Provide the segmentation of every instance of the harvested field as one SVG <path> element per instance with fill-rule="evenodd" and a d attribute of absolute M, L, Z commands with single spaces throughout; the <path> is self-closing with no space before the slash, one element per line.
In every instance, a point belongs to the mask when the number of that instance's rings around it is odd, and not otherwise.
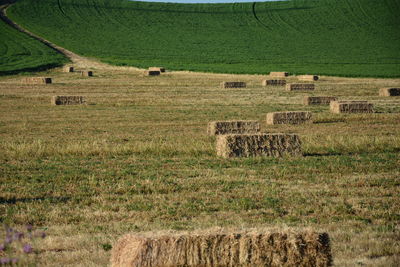
<path fill-rule="evenodd" d="M 379 91 L 379 96 L 400 96 L 400 88 L 381 88 Z"/>
<path fill-rule="evenodd" d="M 276 112 L 268 113 L 266 117 L 266 122 L 268 125 L 281 124 L 296 124 L 311 123 L 312 113 L 307 111 L 292 111 L 290 112 Z"/>
<path fill-rule="evenodd" d="M 330 103 L 330 109 L 332 113 L 373 113 L 373 104 L 369 103 L 367 102 L 369 101 L 333 101 L 331 102 Z"/>
<path fill-rule="evenodd" d="M 63 72 L 67 73 L 71 73 L 74 72 L 74 67 L 70 66 L 64 66 L 63 68 Z"/>
<path fill-rule="evenodd" d="M 303 99 L 303 104 L 306 105 L 329 105 L 331 101 L 335 101 L 339 98 L 335 97 L 327 96 L 305 96 Z"/>
<path fill-rule="evenodd" d="M 52 82 L 52 78 L 38 77 L 27 77 L 22 79 L 22 83 L 27 84 L 51 84 Z"/>
<path fill-rule="evenodd" d="M 286 90 L 291 91 L 300 91 L 304 90 L 306 91 L 315 90 L 315 86 L 314 84 L 304 83 L 291 83 L 286 85 Z"/>
<path fill-rule="evenodd" d="M 312 81 L 317 81 L 319 80 L 319 76 L 315 75 L 299 75 L 301 76 L 297 76 L 298 80 L 301 81 L 309 81 L 314 82 Z"/>
<path fill-rule="evenodd" d="M 241 120 L 243 121 L 219 121 L 209 122 L 208 125 L 207 131 L 208 135 L 213 136 L 213 135 L 230 134 L 247 134 L 256 133 L 260 132 L 260 123 L 257 121 L 245 121 Z"/>
<path fill-rule="evenodd" d="M 92 77 L 93 75 L 93 71 L 82 71 L 81 74 L 82 77 Z"/>
<path fill-rule="evenodd" d="M 246 86 L 246 82 L 221 82 L 220 86 L 222 87 L 220 88 L 245 88 Z"/>
<path fill-rule="evenodd" d="M 288 77 L 289 75 L 289 73 L 287 72 L 270 72 L 269 76 L 274 77 Z"/>
<path fill-rule="evenodd" d="M 161 72 L 158 70 L 145 70 L 144 72 L 144 76 L 156 76 L 161 75 Z"/>
<path fill-rule="evenodd" d="M 216 148 L 218 156 L 225 158 L 242 157 L 254 157 L 258 156 L 275 157 L 281 157 L 287 154 L 294 156 L 301 156 L 301 143 L 299 138 L 297 135 L 289 134 L 281 134 L 250 134 L 242 135 L 238 134 L 232 135 L 223 135 L 217 136 Z"/>
<path fill-rule="evenodd" d="M 149 67 L 149 69 L 147 70 L 152 71 L 159 71 L 160 73 L 164 73 L 166 71 L 164 67 Z"/>
<path fill-rule="evenodd" d="M 310 231 L 299 232 L 285 231 L 245 233 L 179 233 L 159 235 L 150 234 L 146 235 L 134 234 L 125 235 L 117 241 L 112 251 L 111 266 L 116 267 L 122 266 L 131 267 L 174 267 L 178 266 L 197 267 L 214 267 L 218 266 L 231 267 L 277 267 L 286 266 L 309 267 L 322 267 L 331 266 L 332 258 L 329 237 L 328 233 L 318 233 Z"/>
<path fill-rule="evenodd" d="M 53 96 L 51 102 L 54 105 L 76 105 L 85 104 L 86 102 L 84 97 L 82 96 Z"/>
<path fill-rule="evenodd" d="M 286 84 L 286 80 L 279 80 L 273 79 L 275 80 L 263 80 L 262 82 L 262 86 L 285 86 Z"/>

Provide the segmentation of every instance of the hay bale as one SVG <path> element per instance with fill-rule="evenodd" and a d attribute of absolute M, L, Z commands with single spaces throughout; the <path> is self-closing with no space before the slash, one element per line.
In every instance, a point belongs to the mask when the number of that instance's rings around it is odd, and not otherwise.
<path fill-rule="evenodd" d="M 314 84 L 304 83 L 299 83 L 295 84 L 287 84 L 286 86 L 286 90 L 291 91 L 292 91 L 307 90 L 305 91 L 315 90 L 315 86 Z"/>
<path fill-rule="evenodd" d="M 301 76 L 297 76 L 298 80 L 303 81 L 317 81 L 319 80 L 319 76 L 315 75 L 299 75 Z"/>
<path fill-rule="evenodd" d="M 148 70 L 151 71 L 159 71 L 160 73 L 164 73 L 166 71 L 164 67 L 149 67 Z"/>
<path fill-rule="evenodd" d="M 217 121 L 209 122 L 208 125 L 207 131 L 208 135 L 213 136 L 213 135 L 232 134 L 246 134 L 256 133 L 260 132 L 260 123 L 257 121 L 245 121 L 241 120 L 243 121 Z"/>
<path fill-rule="evenodd" d="M 157 76 L 161 74 L 161 72 L 157 70 L 145 70 L 144 73 L 145 76 Z"/>
<path fill-rule="evenodd" d="M 291 111 L 289 112 L 277 112 L 267 113 L 266 119 L 266 123 L 270 125 L 279 124 L 296 124 L 311 123 L 312 113 L 307 111 Z"/>
<path fill-rule="evenodd" d="M 52 78 L 40 77 L 27 77 L 22 79 L 22 83 L 27 84 L 51 84 L 52 82 Z"/>
<path fill-rule="evenodd" d="M 221 88 L 244 88 L 246 87 L 246 83 L 244 82 L 222 82 L 221 84 Z"/>
<path fill-rule="evenodd" d="M 81 74 L 82 77 L 92 77 L 93 75 L 93 71 L 82 71 Z"/>
<path fill-rule="evenodd" d="M 268 75 L 275 77 L 288 77 L 289 75 L 289 73 L 287 72 L 270 72 L 270 74 Z"/>
<path fill-rule="evenodd" d="M 275 79 L 271 80 L 263 80 L 262 82 L 262 86 L 285 86 L 286 84 L 286 80 L 280 80 Z"/>
<path fill-rule="evenodd" d="M 53 96 L 51 102 L 54 105 L 75 105 L 86 104 L 85 98 L 82 96 Z"/>
<path fill-rule="evenodd" d="M 321 96 L 313 96 L 315 97 L 309 96 L 305 96 L 303 99 L 304 106 L 305 105 L 329 105 L 331 101 L 336 101 L 337 99 L 337 97 Z"/>
<path fill-rule="evenodd" d="M 218 156 L 225 158 L 240 157 L 254 157 L 259 156 L 280 157 L 286 154 L 294 156 L 301 156 L 301 143 L 299 137 L 293 134 L 245 134 L 243 135 L 237 134 L 231 135 L 221 135 L 217 136 L 216 148 Z"/>
<path fill-rule="evenodd" d="M 286 266 L 307 267 L 326 267 L 332 265 L 332 259 L 329 235 L 325 233 L 319 233 L 311 231 L 296 232 L 288 231 L 267 231 L 251 233 L 208 233 L 198 234 L 194 233 L 156 234 L 129 234 L 121 237 L 113 247 L 111 258 L 111 267 L 176 267 L 180 266 L 193 267 L 259 267 L 263 266 L 276 267 Z"/>
<path fill-rule="evenodd" d="M 400 96 L 400 88 L 381 88 L 379 91 L 379 96 Z"/>
<path fill-rule="evenodd" d="M 64 66 L 63 71 L 63 72 L 70 73 L 74 72 L 74 67 L 70 66 Z"/>
<path fill-rule="evenodd" d="M 369 103 L 366 101 L 331 101 L 330 104 L 330 109 L 332 113 L 373 113 L 373 104 Z"/>

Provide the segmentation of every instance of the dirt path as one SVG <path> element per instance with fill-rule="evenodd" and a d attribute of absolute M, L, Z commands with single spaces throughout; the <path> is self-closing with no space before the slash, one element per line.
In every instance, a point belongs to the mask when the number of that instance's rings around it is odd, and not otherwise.
<path fill-rule="evenodd" d="M 0 19 L 1 19 L 12 27 L 21 32 L 24 33 L 41 42 L 47 46 L 53 49 L 59 53 L 64 55 L 69 58 L 74 66 L 78 68 L 103 69 L 112 70 L 139 70 L 138 68 L 132 67 L 126 67 L 114 66 L 104 63 L 103 63 L 96 59 L 93 59 L 81 56 L 71 51 L 57 45 L 25 29 L 10 19 L 7 15 L 7 10 L 12 4 L 7 4 L 0 7 Z"/>

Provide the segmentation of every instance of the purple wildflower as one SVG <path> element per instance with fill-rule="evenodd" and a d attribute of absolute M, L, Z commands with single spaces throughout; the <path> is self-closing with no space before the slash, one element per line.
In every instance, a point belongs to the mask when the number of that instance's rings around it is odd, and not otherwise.
<path fill-rule="evenodd" d="M 20 232 L 16 232 L 14 235 L 14 240 L 19 240 L 19 241 L 24 238 L 24 233 Z"/>
<path fill-rule="evenodd" d="M 33 227 L 31 224 L 27 224 L 29 225 L 26 225 L 26 228 L 28 232 L 32 231 Z"/>
<path fill-rule="evenodd" d="M 15 264 L 20 260 L 17 258 L 12 258 L 11 261 L 11 263 Z"/>
<path fill-rule="evenodd" d="M 11 260 L 10 259 L 5 257 L 6 258 L 0 258 L 0 264 L 7 264 L 11 262 Z"/>
<path fill-rule="evenodd" d="M 32 253 L 33 251 L 33 249 L 31 245 L 29 244 L 25 244 L 23 247 L 23 252 L 26 253 Z"/>
<path fill-rule="evenodd" d="M 6 249 L 6 245 L 4 244 L 0 244 L 0 252 L 5 250 Z"/>
<path fill-rule="evenodd" d="M 5 240 L 5 244 L 9 244 L 12 243 L 13 240 L 11 236 L 6 236 Z"/>
<path fill-rule="evenodd" d="M 40 237 L 44 239 L 46 237 L 46 233 L 44 232 L 43 231 L 40 235 Z"/>

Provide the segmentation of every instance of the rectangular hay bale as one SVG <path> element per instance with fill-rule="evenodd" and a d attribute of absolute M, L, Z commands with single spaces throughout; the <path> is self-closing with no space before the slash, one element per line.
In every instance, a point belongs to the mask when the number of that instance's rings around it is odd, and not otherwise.
<path fill-rule="evenodd" d="M 366 101 L 331 101 L 330 104 L 330 111 L 333 113 L 373 113 L 373 104 Z"/>
<path fill-rule="evenodd" d="M 315 86 L 314 84 L 304 83 L 291 83 L 286 85 L 286 90 L 290 91 L 294 91 L 307 90 L 305 91 L 315 90 Z"/>
<path fill-rule="evenodd" d="M 86 102 L 84 97 L 82 96 L 53 96 L 51 102 L 54 105 L 78 105 L 85 104 Z"/>
<path fill-rule="evenodd" d="M 297 76 L 298 80 L 303 81 L 317 81 L 319 80 L 319 76 L 315 75 L 301 75 Z"/>
<path fill-rule="evenodd" d="M 243 157 L 258 157 L 256 156 L 280 157 L 284 155 L 301 156 L 301 143 L 299 137 L 293 134 L 243 134 L 245 135 L 237 134 L 233 134 L 231 135 L 218 135 L 216 145 L 217 155 L 224 158 Z"/>
<path fill-rule="evenodd" d="M 262 86 L 285 86 L 286 84 L 286 80 L 282 80 L 275 79 L 271 80 L 263 80 L 262 82 Z"/>
<path fill-rule="evenodd" d="M 379 91 L 379 96 L 400 96 L 400 88 L 381 88 Z"/>
<path fill-rule="evenodd" d="M 303 104 L 306 105 L 329 105 L 331 101 L 336 101 L 337 99 L 337 97 L 321 96 L 305 96 L 303 99 Z"/>
<path fill-rule="evenodd" d="M 289 73 L 287 72 L 270 72 L 270 74 L 268 75 L 275 77 L 288 77 L 289 75 Z"/>
<path fill-rule="evenodd" d="M 82 71 L 81 74 L 81 76 L 86 77 L 92 77 L 93 75 L 93 71 Z"/>
<path fill-rule="evenodd" d="M 148 70 L 151 71 L 159 71 L 160 73 L 164 73 L 165 72 L 165 68 L 163 67 L 149 67 Z"/>
<path fill-rule="evenodd" d="M 213 136 L 213 135 L 232 134 L 243 134 L 248 133 L 246 134 L 256 133 L 260 132 L 260 123 L 257 121 L 245 121 L 241 120 L 243 121 L 217 121 L 209 122 L 208 125 L 207 131 L 208 135 Z"/>
<path fill-rule="evenodd" d="M 247 267 L 278 267 L 285 266 L 308 267 L 327 267 L 332 266 L 333 262 L 331 251 L 330 239 L 328 233 L 320 233 L 310 230 L 297 232 L 290 230 L 280 231 L 274 230 L 254 232 L 236 232 L 226 233 L 220 232 L 196 233 L 142 234 L 129 234 L 121 237 L 113 246 L 111 254 L 111 267 L 176 267 L 180 266 L 193 267 L 232 267 L 236 266 Z"/>
<path fill-rule="evenodd" d="M 70 73 L 74 72 L 74 67 L 70 66 L 66 66 L 63 68 L 63 72 Z"/>
<path fill-rule="evenodd" d="M 312 113 L 308 111 L 290 111 L 288 112 L 277 112 L 267 113 L 266 119 L 266 123 L 269 125 L 282 124 L 296 124 L 311 123 Z"/>
<path fill-rule="evenodd" d="M 222 82 L 221 84 L 221 88 L 244 88 L 246 87 L 246 83 L 244 82 Z"/>
<path fill-rule="evenodd" d="M 52 82 L 52 78 L 42 77 L 25 77 L 27 78 L 23 78 L 22 81 L 25 84 L 51 84 Z"/>
<path fill-rule="evenodd" d="M 157 70 L 145 70 L 144 73 L 145 76 L 157 76 L 161 74 L 161 72 Z"/>

